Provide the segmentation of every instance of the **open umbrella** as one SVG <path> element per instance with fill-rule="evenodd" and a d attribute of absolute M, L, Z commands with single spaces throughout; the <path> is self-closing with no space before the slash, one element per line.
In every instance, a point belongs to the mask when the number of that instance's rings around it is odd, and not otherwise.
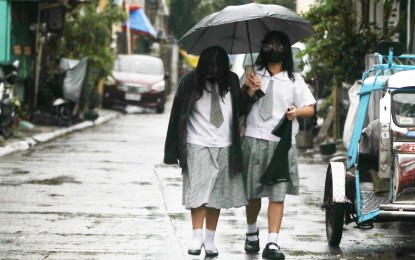
<path fill-rule="evenodd" d="M 229 6 L 218 12 L 212 14 L 204 18 L 185 34 L 179 41 L 187 52 L 193 54 L 199 54 L 208 47 L 215 45 L 222 47 L 230 54 L 236 54 L 258 52 L 261 46 L 261 41 L 267 32 L 275 30 L 285 32 L 290 39 L 291 45 L 313 34 L 314 30 L 311 24 L 305 19 L 290 9 L 278 5 L 251 3 L 249 4 L 234 6 Z"/>

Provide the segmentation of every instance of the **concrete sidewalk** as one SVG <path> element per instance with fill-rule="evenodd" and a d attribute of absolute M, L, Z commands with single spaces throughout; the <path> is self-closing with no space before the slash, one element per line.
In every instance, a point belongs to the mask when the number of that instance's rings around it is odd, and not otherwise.
<path fill-rule="evenodd" d="M 16 135 L 4 140 L 4 142 L 0 148 L 0 157 L 19 151 L 27 150 L 36 145 L 37 144 L 47 142 L 56 138 L 67 134 L 76 131 L 102 124 L 112 119 L 114 119 L 120 116 L 120 112 L 109 110 L 102 109 L 98 111 L 99 116 L 96 120 L 92 121 L 84 121 L 73 125 L 68 127 L 64 127 L 48 126 L 37 125 L 33 128 L 20 128 L 14 131 Z"/>

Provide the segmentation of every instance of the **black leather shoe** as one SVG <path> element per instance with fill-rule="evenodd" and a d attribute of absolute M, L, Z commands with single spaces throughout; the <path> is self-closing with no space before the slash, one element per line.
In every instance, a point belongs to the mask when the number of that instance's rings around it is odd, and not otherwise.
<path fill-rule="evenodd" d="M 205 253 L 207 257 L 214 257 L 218 256 L 218 252 L 217 250 L 213 251 L 209 250 L 205 250 Z"/>
<path fill-rule="evenodd" d="M 259 228 L 256 232 L 252 233 L 246 233 L 246 238 L 244 248 L 247 253 L 258 253 L 260 250 L 259 235 Z M 254 236 L 255 234 L 258 238 L 258 240 L 254 241 L 249 241 L 247 237 L 250 236 Z"/>
<path fill-rule="evenodd" d="M 193 249 L 189 249 L 188 252 L 189 255 L 200 255 L 201 253 L 201 249 L 195 249 L 197 250 Z"/>
<path fill-rule="evenodd" d="M 271 242 L 267 244 L 262 254 L 262 257 L 265 259 L 281 259 L 279 260 L 285 259 L 285 257 L 283 253 L 281 252 L 280 247 L 275 243 Z M 275 245 L 278 249 L 270 249 L 269 246 L 271 245 Z"/>

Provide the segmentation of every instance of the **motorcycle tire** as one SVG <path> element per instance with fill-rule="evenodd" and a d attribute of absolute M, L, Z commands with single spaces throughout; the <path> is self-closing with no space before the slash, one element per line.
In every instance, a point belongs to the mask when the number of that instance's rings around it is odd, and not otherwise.
<path fill-rule="evenodd" d="M 58 116 L 62 122 L 62 123 L 66 125 L 70 125 L 72 121 L 72 110 L 69 104 L 64 104 L 57 106 L 55 109 L 54 114 Z"/>
<path fill-rule="evenodd" d="M 2 126 L 0 130 L 1 131 L 1 135 L 6 138 L 11 137 L 13 134 L 13 125 L 9 125 L 7 126 Z"/>

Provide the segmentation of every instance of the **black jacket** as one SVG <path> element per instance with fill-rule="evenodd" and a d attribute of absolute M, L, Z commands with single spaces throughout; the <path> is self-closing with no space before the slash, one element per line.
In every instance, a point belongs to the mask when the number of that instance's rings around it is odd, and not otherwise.
<path fill-rule="evenodd" d="M 187 125 L 189 118 L 189 114 L 196 100 L 196 74 L 194 70 L 184 75 L 180 81 L 174 99 L 169 122 L 165 144 L 164 159 L 164 164 L 179 164 L 182 169 L 187 169 L 187 151 L 186 147 L 187 133 Z M 242 115 L 246 115 L 249 109 L 250 97 L 246 94 L 242 94 L 239 84 L 239 80 L 236 74 L 231 71 L 230 88 L 233 112 L 233 116 L 232 121 L 233 125 L 232 134 L 232 144 L 230 148 L 229 159 L 229 169 L 231 173 L 237 173 L 242 172 L 243 167 L 242 156 L 241 141 L 239 125 L 239 119 Z"/>

